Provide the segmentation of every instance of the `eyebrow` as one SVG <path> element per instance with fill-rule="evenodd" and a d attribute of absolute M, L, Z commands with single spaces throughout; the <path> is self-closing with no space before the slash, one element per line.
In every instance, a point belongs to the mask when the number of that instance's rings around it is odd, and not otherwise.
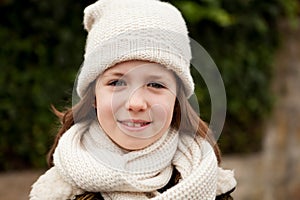
<path fill-rule="evenodd" d="M 117 71 L 113 71 L 109 72 L 105 74 L 103 74 L 102 78 L 111 77 L 109 76 L 120 77 L 126 77 L 126 73 L 124 73 Z M 152 80 L 150 79 L 159 80 L 171 81 L 171 79 L 169 78 L 164 77 L 166 76 L 154 74 L 149 74 L 151 75 L 147 75 L 147 80 Z"/>
<path fill-rule="evenodd" d="M 124 73 L 118 72 L 111 71 L 113 72 L 109 72 L 102 75 L 104 76 L 101 77 L 115 76 L 120 77 L 124 76 Z"/>
<path fill-rule="evenodd" d="M 103 77 L 112 76 L 126 76 L 126 73 L 118 72 L 117 72 L 111 71 L 113 72 L 109 72 L 105 74 L 103 74 Z M 148 78 L 153 79 L 158 79 L 165 78 L 161 75 L 156 75 L 152 74 L 154 75 L 149 75 Z"/>
<path fill-rule="evenodd" d="M 149 75 L 148 78 L 151 79 L 160 79 L 165 78 L 161 75 Z"/>

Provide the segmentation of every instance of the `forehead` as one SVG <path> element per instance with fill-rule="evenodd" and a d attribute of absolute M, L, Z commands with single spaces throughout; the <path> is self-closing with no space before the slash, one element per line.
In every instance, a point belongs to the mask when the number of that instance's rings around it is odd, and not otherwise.
<path fill-rule="evenodd" d="M 106 70 L 103 74 L 103 75 L 116 74 L 124 75 L 128 73 L 129 74 L 130 73 L 139 75 L 143 74 L 152 75 L 157 75 L 174 76 L 173 72 L 167 69 L 167 68 L 160 64 L 151 62 L 143 61 L 138 61 L 134 60 L 132 61 L 128 61 L 116 64 L 116 65 Z"/>

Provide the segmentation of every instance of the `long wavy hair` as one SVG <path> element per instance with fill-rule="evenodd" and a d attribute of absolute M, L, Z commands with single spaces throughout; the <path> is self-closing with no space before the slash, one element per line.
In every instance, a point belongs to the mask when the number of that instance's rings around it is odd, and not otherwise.
<path fill-rule="evenodd" d="M 174 111 L 171 123 L 171 127 L 181 132 L 188 133 L 193 133 L 198 134 L 205 139 L 212 145 L 219 164 L 220 164 L 221 160 L 221 153 L 217 144 L 209 129 L 207 124 L 200 118 L 195 110 L 194 110 L 186 97 L 182 84 L 177 84 L 177 97 L 175 102 Z M 56 136 L 53 144 L 47 156 L 47 160 L 49 167 L 53 166 L 53 154 L 58 144 L 59 140 L 64 133 L 75 123 L 84 122 L 82 121 L 91 122 L 96 119 L 96 113 L 94 105 L 95 101 L 95 90 L 96 80 L 90 84 L 86 92 L 77 104 L 70 108 L 68 108 L 63 112 L 58 111 L 53 105 L 52 107 L 53 111 L 60 121 L 61 125 Z M 180 81 L 178 77 L 176 76 L 177 80 Z"/>

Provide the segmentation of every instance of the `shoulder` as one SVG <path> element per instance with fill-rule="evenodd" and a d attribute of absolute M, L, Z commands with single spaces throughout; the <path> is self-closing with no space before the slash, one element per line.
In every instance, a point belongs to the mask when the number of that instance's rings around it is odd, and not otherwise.
<path fill-rule="evenodd" d="M 29 195 L 30 200 L 49 199 L 67 199 L 71 198 L 74 194 L 79 194 L 83 191 L 78 188 L 76 188 L 64 181 L 60 175 L 55 167 L 52 167 L 44 174 L 40 176 L 36 182 L 32 185 L 32 188 Z"/>
<path fill-rule="evenodd" d="M 76 196 L 74 200 L 104 200 L 104 199 L 100 193 L 93 193 L 87 192 L 81 195 Z"/>
<path fill-rule="evenodd" d="M 235 189 L 234 187 L 233 189 L 223 194 L 217 196 L 215 200 L 233 200 L 233 196 L 232 198 L 231 194 Z"/>

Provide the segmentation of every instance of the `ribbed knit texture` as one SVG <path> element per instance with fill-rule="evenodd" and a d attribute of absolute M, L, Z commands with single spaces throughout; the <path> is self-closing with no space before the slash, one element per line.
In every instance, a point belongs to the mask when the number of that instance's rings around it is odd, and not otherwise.
<path fill-rule="evenodd" d="M 149 193 L 157 199 L 189 199 L 212 199 L 216 196 L 217 176 L 217 162 L 213 150 L 209 144 L 199 137 L 193 138 L 188 134 L 180 134 L 171 130 L 155 143 L 140 151 L 124 152 L 111 141 L 107 137 L 99 127 L 98 122 L 93 122 L 89 129 L 85 130 L 85 124 L 76 124 L 63 135 L 59 142 L 54 155 L 54 160 L 55 166 L 66 182 L 85 191 L 98 192 L 102 192 L 105 199 L 148 199 L 146 193 Z M 157 189 L 161 188 L 167 184 L 172 174 L 172 164 L 176 167 L 182 176 L 181 182 L 169 190 L 161 194 L 157 193 Z M 93 151 L 100 148 L 107 151 L 105 152 Z M 120 165 L 114 165 L 113 162 L 119 162 Z M 106 160 L 101 160 L 106 158 L 102 155 L 107 155 Z"/>
<path fill-rule="evenodd" d="M 84 25 L 88 33 L 83 64 L 78 76 L 77 83 L 77 93 L 82 97 L 90 83 L 94 81 L 104 70 L 121 62 L 131 60 L 141 60 L 154 62 L 158 63 L 175 72 L 182 81 L 187 96 L 189 97 L 193 93 L 194 85 L 190 70 L 191 51 L 190 46 L 187 28 L 184 20 L 181 14 L 175 7 L 168 3 L 155 0 L 100 0 L 86 8 L 84 12 Z"/>
<path fill-rule="evenodd" d="M 80 123 L 74 125 L 62 136 L 56 149 L 54 156 L 54 166 L 43 175 L 34 183 L 30 196 L 30 200 L 54 200 L 69 199 L 86 191 L 91 192 L 100 192 L 105 199 L 119 199 L 142 200 L 146 199 L 161 200 L 167 200 L 171 199 L 178 200 L 186 199 L 203 200 L 213 200 L 216 196 L 231 190 L 237 185 L 232 171 L 223 169 L 217 166 L 217 161 L 213 149 L 204 139 L 199 136 L 193 138 L 191 134 L 179 133 L 173 130 L 170 130 L 156 142 L 143 150 L 127 152 L 115 145 L 106 135 L 102 130 L 97 122 L 93 122 L 90 127 L 88 124 Z M 160 194 L 157 190 L 165 186 L 168 182 L 171 176 L 173 167 L 176 167 L 182 178 L 177 185 Z"/>
<path fill-rule="evenodd" d="M 68 177 L 67 181 L 82 188 L 83 190 L 96 192 L 101 191 L 153 191 L 166 185 L 172 173 L 172 169 L 170 165 L 172 158 L 175 153 L 178 140 L 178 134 L 167 134 L 154 144 L 144 150 L 125 153 L 110 140 L 101 129 L 96 120 L 87 131 L 82 131 L 84 124 L 77 124 L 64 134 L 59 143 L 54 155 L 54 162 L 64 177 Z M 156 176 L 159 172 L 160 176 Z"/>

